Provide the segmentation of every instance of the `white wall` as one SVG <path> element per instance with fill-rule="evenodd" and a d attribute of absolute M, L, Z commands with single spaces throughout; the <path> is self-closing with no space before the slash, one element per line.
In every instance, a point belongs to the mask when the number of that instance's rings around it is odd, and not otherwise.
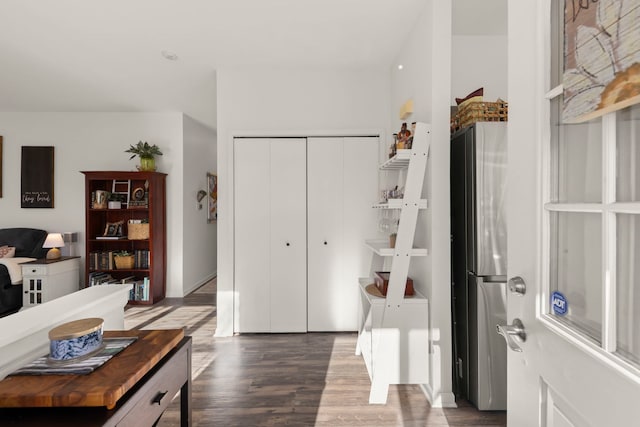
<path fill-rule="evenodd" d="M 417 247 L 428 247 L 429 257 L 412 260 L 409 274 L 418 290 L 428 297 L 430 310 L 430 329 L 431 351 L 430 360 L 423 361 L 430 364 L 430 383 L 425 386 L 433 406 L 455 406 L 455 399 L 452 392 L 451 363 L 452 351 L 450 297 L 450 238 L 449 153 L 449 106 L 451 79 L 451 1 L 430 0 L 392 66 L 391 101 L 391 117 L 394 133 L 400 129 L 399 108 L 408 99 L 414 99 L 414 112 L 407 122 L 418 121 L 430 123 L 432 127 L 431 147 L 424 184 L 423 193 L 428 200 L 429 209 L 419 215 L 414 243 Z M 402 64 L 404 69 L 398 70 L 398 64 Z"/>
<path fill-rule="evenodd" d="M 218 165 L 219 187 L 218 252 L 218 313 L 216 336 L 227 336 L 233 333 L 233 158 L 232 135 L 249 134 L 259 135 L 269 133 L 280 136 L 285 132 L 303 135 L 321 131 L 332 131 L 338 134 L 343 130 L 359 130 L 384 129 L 389 127 L 389 74 L 387 70 L 345 70 L 253 69 L 222 69 L 217 72 L 218 94 Z"/>
<path fill-rule="evenodd" d="M 486 36 L 474 35 L 472 36 L 453 36 L 452 41 L 451 80 L 451 105 L 456 105 L 455 98 L 463 98 L 473 91 L 481 87 L 485 88 L 483 100 L 493 102 L 499 98 L 508 101 L 507 78 L 507 35 Z"/>
<path fill-rule="evenodd" d="M 0 133 L 4 138 L 3 167 L 3 196 L 0 200 L 0 227 L 36 227 L 51 231 L 75 231 L 79 233 L 77 247 L 75 253 L 84 254 L 84 176 L 79 171 L 102 170 L 136 170 L 137 159 L 129 161 L 129 154 L 124 152 L 130 145 L 142 140 L 157 144 L 165 155 L 157 157 L 156 164 L 158 170 L 167 173 L 167 296 L 183 296 L 183 285 L 189 289 L 191 284 L 183 282 L 183 252 L 182 248 L 183 218 L 182 194 L 183 190 L 183 122 L 181 113 L 0 113 Z M 20 209 L 20 168 L 21 146 L 55 146 L 55 209 Z"/>
<path fill-rule="evenodd" d="M 202 209 L 198 209 L 196 199 L 198 190 L 207 190 L 207 172 L 214 173 L 216 169 L 216 131 L 188 116 L 184 116 L 183 120 L 184 160 L 184 176 L 182 198 L 182 203 L 184 207 L 183 218 L 183 252 L 184 256 L 183 265 L 184 288 L 182 292 L 186 295 L 216 275 L 217 241 L 217 223 L 207 223 L 207 196 L 202 201 Z"/>

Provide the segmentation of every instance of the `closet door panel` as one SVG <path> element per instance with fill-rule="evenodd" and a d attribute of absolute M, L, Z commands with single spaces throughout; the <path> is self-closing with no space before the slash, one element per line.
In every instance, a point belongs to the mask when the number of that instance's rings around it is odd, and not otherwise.
<path fill-rule="evenodd" d="M 306 140 L 299 138 L 279 138 L 270 140 L 270 223 L 271 235 L 270 256 L 271 270 L 270 274 L 271 290 L 269 298 L 264 301 L 270 301 L 271 311 L 271 332 L 307 332 L 307 250 L 306 227 Z"/>
<path fill-rule="evenodd" d="M 378 170 L 379 160 L 379 139 L 374 137 L 360 138 L 345 138 L 344 153 L 345 176 L 342 196 L 344 205 L 344 214 L 345 280 L 350 286 L 343 296 L 345 304 L 359 304 L 358 278 L 368 276 L 371 265 L 371 251 L 365 247 L 361 242 L 377 234 L 378 211 L 370 207 L 379 199 L 378 192 L 379 187 L 378 180 L 380 175 Z M 353 315 L 344 321 L 353 322 L 357 329 L 357 317 Z"/>
<path fill-rule="evenodd" d="M 341 299 L 341 289 L 344 285 L 343 242 L 343 199 L 342 195 L 343 183 L 343 138 L 309 138 L 307 143 L 308 155 L 308 179 L 307 183 L 308 195 L 308 331 L 335 331 L 344 330 L 343 320 L 345 308 Z"/>
<path fill-rule="evenodd" d="M 269 141 L 264 139 L 245 139 L 239 138 L 234 140 L 234 202 L 235 220 L 234 225 L 235 243 L 234 284 L 235 288 L 234 309 L 234 332 L 270 332 L 270 306 L 267 302 L 270 297 L 270 286 L 267 278 L 270 273 L 269 253 L 270 249 L 270 186 Z"/>
<path fill-rule="evenodd" d="M 344 139 L 344 181 L 342 194 L 344 230 L 343 236 L 344 248 L 343 260 L 344 266 L 343 286 L 341 296 L 343 308 L 340 320 L 343 330 L 357 330 L 358 326 L 357 311 L 360 296 L 358 282 L 359 277 L 368 277 L 371 264 L 371 251 L 362 243 L 366 239 L 376 235 L 378 212 L 371 207 L 378 200 L 378 179 L 379 175 L 378 138 L 372 137 L 361 138 L 349 137 Z"/>

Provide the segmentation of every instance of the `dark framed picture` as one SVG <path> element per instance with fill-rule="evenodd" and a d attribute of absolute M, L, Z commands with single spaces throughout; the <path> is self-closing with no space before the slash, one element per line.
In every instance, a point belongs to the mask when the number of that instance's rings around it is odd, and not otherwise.
<path fill-rule="evenodd" d="M 105 237 L 119 237 L 123 236 L 123 221 L 117 221 L 119 222 L 114 222 L 112 223 L 108 222 L 105 227 L 105 229 L 103 235 Z"/>
<path fill-rule="evenodd" d="M 217 221 L 217 175 L 215 174 L 207 173 L 207 181 L 208 205 L 207 222 L 210 223 Z"/>
<path fill-rule="evenodd" d="M 3 146 L 2 148 L 3 142 L 3 138 L 4 137 L 0 136 L 0 199 L 2 196 L 2 154 Z"/>
<path fill-rule="evenodd" d="M 21 160 L 21 208 L 54 208 L 54 146 L 23 146 Z"/>

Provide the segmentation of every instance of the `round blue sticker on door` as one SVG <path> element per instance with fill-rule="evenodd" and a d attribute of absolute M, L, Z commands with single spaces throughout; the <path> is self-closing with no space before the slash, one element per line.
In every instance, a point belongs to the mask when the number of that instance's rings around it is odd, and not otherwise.
<path fill-rule="evenodd" d="M 559 291 L 554 291 L 551 296 L 551 303 L 552 309 L 554 314 L 558 315 L 563 316 L 567 313 L 568 307 L 568 303 L 565 296 Z"/>

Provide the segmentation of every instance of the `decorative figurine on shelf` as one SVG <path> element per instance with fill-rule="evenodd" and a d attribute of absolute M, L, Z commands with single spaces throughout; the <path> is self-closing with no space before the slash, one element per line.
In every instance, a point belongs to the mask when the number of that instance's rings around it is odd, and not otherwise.
<path fill-rule="evenodd" d="M 398 135 L 397 149 L 405 149 L 407 148 L 407 144 L 412 134 L 410 130 L 407 129 L 407 123 L 405 122 L 401 124 L 401 129 Z"/>
<path fill-rule="evenodd" d="M 411 132 L 410 136 L 407 141 L 405 145 L 406 150 L 407 149 L 411 149 L 415 133 L 416 126 L 416 122 L 412 122 L 411 128 Z"/>
<path fill-rule="evenodd" d="M 393 134 L 394 141 L 389 150 L 389 158 L 392 158 L 396 153 L 396 149 L 398 141 L 398 134 L 393 133 L 395 134 Z"/>

